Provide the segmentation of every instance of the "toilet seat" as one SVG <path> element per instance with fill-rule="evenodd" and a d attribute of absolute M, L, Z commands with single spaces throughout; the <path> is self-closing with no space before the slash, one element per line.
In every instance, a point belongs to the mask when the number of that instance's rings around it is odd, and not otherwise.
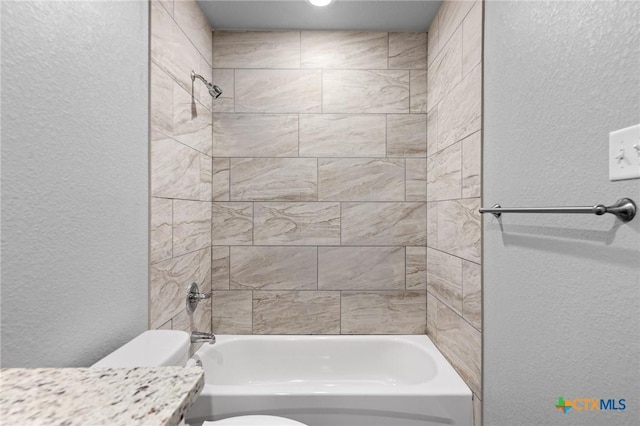
<path fill-rule="evenodd" d="M 250 415 L 248 416 L 241 416 L 228 418 L 216 421 L 205 421 L 201 426 L 308 426 L 303 423 L 290 419 L 276 416 L 258 415 Z"/>

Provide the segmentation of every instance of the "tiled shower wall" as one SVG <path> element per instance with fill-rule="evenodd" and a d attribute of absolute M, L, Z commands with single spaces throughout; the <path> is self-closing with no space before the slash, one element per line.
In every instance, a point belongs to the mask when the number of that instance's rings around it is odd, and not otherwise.
<path fill-rule="evenodd" d="M 481 230 L 478 209 L 481 203 L 481 131 L 483 2 L 479 0 L 474 2 L 456 1 L 444 1 L 429 30 L 428 85 L 428 131 L 427 184 L 428 206 L 427 271 L 427 333 L 460 374 L 474 393 L 474 407 L 476 426 L 480 423 L 481 397 L 481 343 L 482 339 L 481 306 Z"/>
<path fill-rule="evenodd" d="M 150 299 L 150 329 L 161 328 L 211 332 L 211 300 L 202 302 L 194 314 L 188 314 L 185 309 L 185 294 L 188 283 L 197 282 L 202 292 L 211 291 L 211 225 L 212 173 L 211 110 L 212 100 L 202 83 L 198 81 L 192 86 L 190 75 L 192 69 L 210 80 L 212 71 L 211 28 L 195 1 L 151 1 L 151 172 Z"/>
<path fill-rule="evenodd" d="M 214 31 L 213 44 L 214 82 L 225 91 L 213 104 L 213 191 L 211 240 L 213 303 L 213 332 L 227 334 L 422 334 L 426 326 L 426 268 L 427 38 L 425 33 L 276 31 Z"/>

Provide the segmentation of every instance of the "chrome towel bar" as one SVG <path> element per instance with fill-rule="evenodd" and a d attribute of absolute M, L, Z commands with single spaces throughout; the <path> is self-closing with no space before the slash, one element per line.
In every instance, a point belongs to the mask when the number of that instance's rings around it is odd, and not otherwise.
<path fill-rule="evenodd" d="M 529 208 L 503 208 L 500 204 L 496 204 L 491 208 L 479 208 L 480 213 L 492 213 L 496 218 L 500 218 L 502 213 L 551 213 L 582 214 L 589 214 L 602 215 L 606 213 L 610 213 L 618 217 L 621 221 L 626 222 L 630 221 L 635 217 L 637 209 L 635 202 L 631 199 L 627 198 L 622 198 L 614 204 L 610 206 L 599 204 L 592 207 L 551 207 Z"/>

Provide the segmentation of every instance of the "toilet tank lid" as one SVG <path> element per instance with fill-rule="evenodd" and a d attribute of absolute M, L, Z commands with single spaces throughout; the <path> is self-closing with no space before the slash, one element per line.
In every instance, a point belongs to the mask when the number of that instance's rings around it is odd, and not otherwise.
<path fill-rule="evenodd" d="M 145 367 L 179 365 L 182 365 L 188 357 L 188 353 L 190 342 L 189 336 L 185 331 L 171 330 L 150 330 L 142 333 L 130 341 L 113 352 L 92 365 L 92 367 L 113 368 Z"/>

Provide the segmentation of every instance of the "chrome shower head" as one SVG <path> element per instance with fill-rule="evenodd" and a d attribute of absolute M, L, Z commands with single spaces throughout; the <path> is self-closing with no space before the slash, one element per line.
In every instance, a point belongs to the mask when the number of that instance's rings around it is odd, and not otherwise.
<path fill-rule="evenodd" d="M 197 77 L 200 80 L 207 86 L 209 93 L 214 99 L 219 97 L 223 92 L 221 88 L 218 86 L 211 83 L 210 83 L 200 75 L 195 73 L 192 69 L 191 74 L 191 79 L 193 83 Z"/>

